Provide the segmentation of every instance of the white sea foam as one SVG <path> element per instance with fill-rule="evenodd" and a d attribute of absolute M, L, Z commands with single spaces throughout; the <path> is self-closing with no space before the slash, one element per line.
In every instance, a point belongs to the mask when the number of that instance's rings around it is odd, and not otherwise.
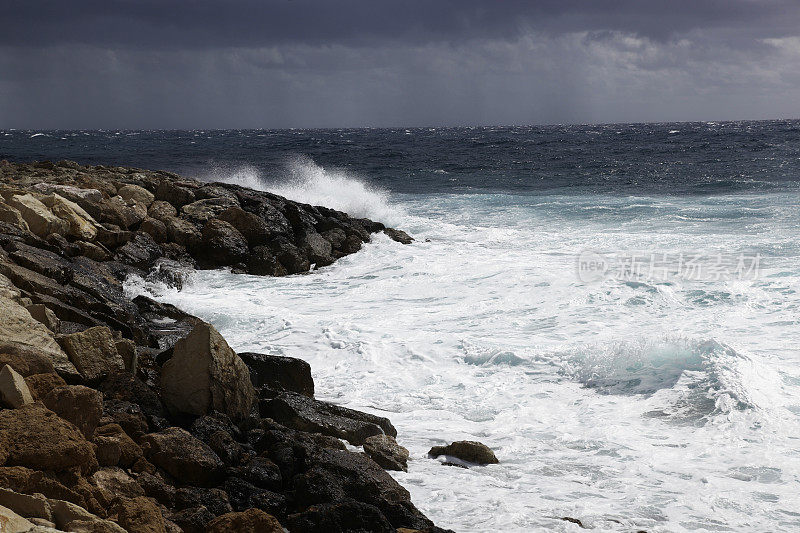
<path fill-rule="evenodd" d="M 598 531 L 784 531 L 800 529 L 797 512 L 800 465 L 796 439 L 800 432 L 800 331 L 796 326 L 800 249 L 789 246 L 800 212 L 794 195 L 714 198 L 635 198 L 541 195 L 535 196 L 425 196 L 406 202 L 399 226 L 420 238 L 406 247 L 379 235 L 363 250 L 309 275 L 269 279 L 205 270 L 180 292 L 140 280 L 128 282 L 130 293 L 146 291 L 215 323 L 234 348 L 299 357 L 311 362 L 319 398 L 388 416 L 398 429 L 398 440 L 412 452 L 408 473 L 393 473 L 412 494 L 414 502 L 439 525 L 459 531 L 577 531 L 581 528 L 560 518 L 569 516 Z M 716 248 L 773 250 L 760 279 L 741 281 L 628 282 L 611 279 L 584 285 L 575 276 L 575 255 L 581 250 L 703 249 L 710 241 Z M 463 439 L 482 441 L 495 450 L 501 464 L 467 470 L 443 466 L 425 456 L 430 446 Z M 676 213 L 702 211 L 735 212 L 737 217 L 709 216 L 689 222 L 677 219 Z M 306 181 L 329 180 L 332 174 L 313 168 L 302 173 Z M 748 209 L 766 203 L 773 210 Z"/>

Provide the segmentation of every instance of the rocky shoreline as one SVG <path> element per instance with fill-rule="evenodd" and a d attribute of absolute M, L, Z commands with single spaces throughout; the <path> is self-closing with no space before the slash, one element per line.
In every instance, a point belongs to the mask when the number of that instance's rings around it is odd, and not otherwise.
<path fill-rule="evenodd" d="M 252 353 L 235 353 L 211 325 L 174 307 L 143 296 L 126 299 L 122 281 L 134 274 L 180 287 L 187 269 L 230 267 L 234 272 L 276 276 L 301 273 L 356 252 L 379 231 L 406 245 L 413 240 L 404 232 L 334 210 L 297 203 L 275 195 L 229 184 L 205 183 L 164 172 L 119 167 L 83 166 L 70 161 L 20 164 L 1 161 L 0 172 L 0 530 L 7 531 L 176 532 L 233 531 L 294 532 L 376 531 L 380 532 L 441 531 L 411 503 L 409 494 L 384 469 L 405 470 L 408 452 L 395 442 L 396 431 L 389 420 L 316 400 L 309 365 L 302 360 Z M 365 453 L 349 451 L 343 441 L 363 448 Z"/>

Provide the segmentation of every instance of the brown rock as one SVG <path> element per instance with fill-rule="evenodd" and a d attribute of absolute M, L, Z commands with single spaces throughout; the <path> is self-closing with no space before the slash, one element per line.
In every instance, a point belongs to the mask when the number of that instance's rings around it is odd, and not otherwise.
<path fill-rule="evenodd" d="M 190 189 L 176 185 L 165 179 L 159 185 L 156 190 L 155 195 L 156 200 L 166 201 L 172 205 L 179 208 L 194 201 L 195 195 Z"/>
<path fill-rule="evenodd" d="M 65 234 L 83 240 L 93 240 L 97 234 L 97 222 L 83 209 L 78 205 L 56 194 L 52 194 L 44 199 L 43 202 L 51 211 L 55 215 L 65 222 L 66 229 Z"/>
<path fill-rule="evenodd" d="M 43 403 L 51 410 L 80 429 L 87 440 L 92 440 L 103 411 L 102 393 L 88 387 L 77 385 L 68 385 L 52 389 L 43 399 Z"/>
<path fill-rule="evenodd" d="M 217 218 L 229 223 L 241 233 L 248 242 L 250 246 L 255 246 L 265 244 L 271 235 L 270 229 L 265 220 L 252 213 L 245 211 L 239 207 L 230 207 L 219 213 Z"/>
<path fill-rule="evenodd" d="M 54 388 L 67 385 L 66 382 L 57 373 L 41 373 L 27 376 L 25 380 L 28 387 L 34 400 L 41 400 Z"/>
<path fill-rule="evenodd" d="M 7 343 L 0 341 L 0 365 L 7 364 L 16 370 L 17 372 L 26 377 L 34 374 L 49 373 L 55 372 L 52 361 L 48 355 L 41 351 L 23 346 Z"/>
<path fill-rule="evenodd" d="M 210 324 L 199 322 L 190 334 L 176 343 L 173 350 L 173 356 L 163 365 L 161 377 L 162 399 L 169 410 L 175 413 L 202 415 L 213 409 L 226 414 L 234 420 L 241 420 L 247 417 L 255 400 L 255 391 L 251 382 L 248 368 L 229 346 L 221 335 Z"/>
<path fill-rule="evenodd" d="M 64 336 L 61 342 L 70 359 L 85 380 L 94 381 L 101 378 L 110 373 L 124 370 L 124 363 L 117 351 L 115 343 L 109 328 L 101 326 L 97 326 L 78 333 Z"/>
<path fill-rule="evenodd" d="M 22 465 L 41 470 L 61 471 L 78 467 L 82 472 L 90 472 L 96 469 L 97 465 L 93 446 L 89 443 L 75 426 L 59 417 L 53 412 L 38 404 L 24 405 L 17 409 L 0 411 L 0 434 L 4 435 L 8 441 L 6 464 L 10 466 Z"/>
<path fill-rule="evenodd" d="M 106 467 L 98 470 L 89 478 L 89 482 L 100 492 L 101 498 L 107 506 L 113 502 L 117 497 L 134 498 L 145 495 L 144 489 L 130 476 L 122 469 L 114 467 Z"/>
<path fill-rule="evenodd" d="M 157 504 L 149 498 L 142 496 L 132 498 L 119 498 L 112 509 L 112 513 L 116 515 L 118 523 L 130 533 L 166 533 L 163 516 Z"/>
<path fill-rule="evenodd" d="M 148 216 L 159 221 L 164 222 L 168 219 L 177 216 L 177 209 L 168 202 L 160 200 L 155 200 L 150 206 L 148 210 Z"/>
<path fill-rule="evenodd" d="M 253 508 L 242 512 L 233 512 L 222 515 L 216 518 L 209 523 L 207 527 L 207 533 L 227 533 L 231 532 L 244 533 L 283 533 L 283 528 L 276 518 L 258 509 Z"/>
<path fill-rule="evenodd" d="M 26 306 L 26 308 L 33 318 L 47 327 L 52 333 L 58 333 L 59 329 L 59 321 L 54 312 L 42 304 L 33 304 Z"/>
<path fill-rule="evenodd" d="M 168 239 L 168 232 L 165 223 L 157 219 L 148 217 L 143 220 L 139 229 L 149 234 L 155 242 L 160 243 L 166 242 Z"/>
<path fill-rule="evenodd" d="M 194 224 L 186 220 L 175 217 L 164 220 L 166 227 L 169 240 L 187 248 L 192 249 L 198 246 L 202 240 L 202 236 L 200 232 Z"/>
<path fill-rule="evenodd" d="M 499 463 L 493 451 L 485 445 L 479 442 L 473 441 L 457 441 L 445 446 L 435 446 L 429 451 L 428 456 L 434 458 L 442 455 L 451 456 L 466 462 L 482 465 Z"/>
<path fill-rule="evenodd" d="M 0 203 L 0 221 L 9 223 L 26 232 L 30 231 L 29 227 L 19 210 L 3 203 Z"/>
<path fill-rule="evenodd" d="M 3 533 L 22 533 L 31 530 L 35 525 L 29 521 L 8 508 L 0 505 L 0 525 Z"/>
<path fill-rule="evenodd" d="M 200 223 L 204 223 L 217 216 L 222 212 L 231 207 L 238 207 L 238 202 L 234 199 L 226 197 L 220 197 L 218 198 L 210 198 L 196 201 L 181 208 L 181 213 L 187 217 Z"/>
<path fill-rule="evenodd" d="M 141 437 L 147 458 L 157 466 L 163 469 L 182 483 L 193 484 L 207 484 L 218 480 L 224 471 L 224 464 L 210 447 L 181 428 L 173 427 L 157 433 L 152 433 Z"/>
<path fill-rule="evenodd" d="M 7 364 L 0 367 L 0 401 L 6 405 L 13 408 L 17 408 L 27 404 L 31 404 L 34 401 L 24 378 Z"/>
<path fill-rule="evenodd" d="M 202 229 L 202 249 L 198 251 L 199 259 L 215 265 L 234 265 L 245 260 L 249 252 L 247 241 L 240 232 L 227 222 L 217 219 L 210 219 Z"/>
<path fill-rule="evenodd" d="M 93 441 L 97 447 L 96 455 L 100 465 L 105 466 L 115 466 L 119 465 L 126 468 L 132 465 L 143 456 L 142 449 L 125 432 L 120 425 L 114 423 L 110 424 L 106 424 L 98 428 Z"/>
<path fill-rule="evenodd" d="M 153 202 L 155 197 L 154 194 L 140 186 L 132 184 L 126 184 L 119 188 L 117 194 L 125 200 L 128 205 L 136 204 L 141 205 L 148 209 Z"/>

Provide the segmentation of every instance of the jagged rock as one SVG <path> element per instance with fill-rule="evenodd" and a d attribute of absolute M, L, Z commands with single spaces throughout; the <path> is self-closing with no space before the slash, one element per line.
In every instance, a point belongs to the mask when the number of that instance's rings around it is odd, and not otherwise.
<path fill-rule="evenodd" d="M 6 405 L 13 408 L 17 408 L 23 405 L 30 404 L 34 401 L 24 378 L 10 366 L 6 364 L 0 368 L 0 401 Z"/>
<path fill-rule="evenodd" d="M 91 440 L 101 418 L 103 409 L 102 393 L 88 387 L 77 385 L 67 385 L 52 389 L 43 399 L 44 405 L 64 419 L 74 424 L 83 433 L 87 440 Z"/>
<path fill-rule="evenodd" d="M 149 208 L 153 202 L 155 198 L 154 194 L 142 187 L 131 184 L 126 184 L 119 188 L 117 194 L 125 200 L 129 205 L 134 204 L 138 204 L 144 206 L 145 208 Z"/>
<path fill-rule="evenodd" d="M 352 445 L 362 445 L 367 437 L 385 433 L 395 437 L 397 432 L 388 419 L 323 402 L 292 392 L 282 392 L 277 397 L 261 401 L 260 412 L 262 416 L 270 418 L 283 425 L 297 430 L 318 433 L 348 440 Z"/>
<path fill-rule="evenodd" d="M 27 306 L 26 305 L 26 310 L 30 313 L 33 318 L 47 327 L 52 333 L 59 333 L 59 321 L 54 312 L 42 304 L 32 304 Z"/>
<path fill-rule="evenodd" d="M 101 191 L 91 188 L 82 188 L 73 186 L 50 183 L 38 183 L 33 186 L 33 189 L 44 194 L 57 194 L 62 197 L 75 203 L 87 211 L 102 201 L 103 195 Z"/>
<path fill-rule="evenodd" d="M 99 226 L 96 241 L 106 247 L 115 248 L 123 245 L 132 239 L 134 235 L 134 232 L 123 230 L 118 226 L 113 224 L 104 224 Z"/>
<path fill-rule="evenodd" d="M 48 502 L 53 515 L 54 521 L 59 529 L 77 533 L 81 532 L 92 533 L 126 533 L 124 529 L 112 521 L 101 519 L 78 505 L 67 501 L 48 499 Z"/>
<path fill-rule="evenodd" d="M 106 261 L 111 259 L 111 253 L 105 247 L 99 244 L 82 241 L 77 241 L 75 244 L 80 248 L 80 254 L 96 261 Z"/>
<path fill-rule="evenodd" d="M 142 450 L 128 435 L 119 424 L 111 423 L 98 427 L 93 442 L 97 447 L 96 454 L 98 461 L 101 466 L 121 466 L 127 469 L 143 456 Z"/>
<path fill-rule="evenodd" d="M 133 498 L 146 495 L 144 489 L 140 486 L 138 482 L 120 468 L 112 467 L 105 467 L 98 470 L 90 476 L 89 482 L 100 491 L 104 500 L 109 504 L 118 497 Z"/>
<path fill-rule="evenodd" d="M 228 494 L 230 503 L 235 511 L 244 511 L 250 508 L 256 508 L 271 514 L 281 516 L 285 514 L 287 502 L 285 495 L 265 489 L 261 489 L 250 483 L 236 477 L 228 477 L 220 487 Z"/>
<path fill-rule="evenodd" d="M 237 206 L 228 208 L 220 213 L 217 218 L 229 223 L 243 235 L 251 247 L 252 246 L 263 245 L 268 241 L 272 234 L 269 226 L 265 220 L 254 214 L 246 211 Z"/>
<path fill-rule="evenodd" d="M 409 451 L 405 448 L 397 443 L 394 437 L 382 434 L 370 437 L 365 440 L 363 446 L 364 452 L 380 466 L 388 470 L 392 470 L 407 471 L 407 461 L 409 457 Z"/>
<path fill-rule="evenodd" d="M 30 229 L 27 223 L 18 209 L 0 202 L 0 221 L 11 224 L 23 231 L 28 232 Z"/>
<path fill-rule="evenodd" d="M 135 233 L 132 239 L 118 249 L 115 255 L 115 260 L 119 262 L 139 268 L 147 271 L 163 254 L 161 249 L 150 234 L 143 231 Z"/>
<path fill-rule="evenodd" d="M 270 275 L 275 276 L 286 275 L 286 270 L 277 260 L 275 256 L 267 246 L 255 246 L 248 257 L 246 262 L 248 274 L 257 275 Z"/>
<path fill-rule="evenodd" d="M 336 250 L 340 250 L 345 241 L 347 237 L 345 231 L 340 228 L 334 228 L 329 230 L 328 230 L 321 233 L 321 236 L 327 240 L 331 244 L 332 248 Z"/>
<path fill-rule="evenodd" d="M 147 496 L 154 498 L 163 505 L 172 508 L 174 504 L 176 489 L 164 481 L 163 477 L 156 474 L 142 473 L 137 476 L 136 481 L 143 489 Z"/>
<path fill-rule="evenodd" d="M 39 518 L 52 521 L 53 517 L 48 502 L 42 494 L 32 495 L 23 494 L 6 488 L 0 488 L 0 505 L 9 509 L 28 519 L 35 518 Z M 0 521 L 1 526 L 3 521 Z"/>
<path fill-rule="evenodd" d="M 258 509 L 248 509 L 247 511 L 239 512 L 232 512 L 219 516 L 210 522 L 207 527 L 207 533 L 227 533 L 231 532 L 244 533 L 283 533 L 283 528 L 278 520 L 274 517 Z"/>
<path fill-rule="evenodd" d="M 0 411 L 0 434 L 4 435 L 8 441 L 6 465 L 22 465 L 41 470 L 61 471 L 77 467 L 84 472 L 90 472 L 98 468 L 93 447 L 75 427 L 41 405 L 32 404 L 23 406 L 17 409 Z"/>
<path fill-rule="evenodd" d="M 300 508 L 327 503 L 343 503 L 353 500 L 376 507 L 394 528 L 404 527 L 418 529 L 430 528 L 434 525 L 411 503 L 409 493 L 388 474 L 364 454 L 320 448 L 313 456 L 306 459 L 310 466 L 307 471 L 296 479 L 294 485 L 296 502 Z"/>
<path fill-rule="evenodd" d="M 167 180 L 163 180 L 156 189 L 155 196 L 156 200 L 160 200 L 165 201 L 178 208 L 195 201 L 195 197 L 194 193 L 190 189 L 173 184 Z"/>
<path fill-rule="evenodd" d="M 174 499 L 174 504 L 176 509 L 183 509 L 201 506 L 206 507 L 215 517 L 233 511 L 226 493 L 222 490 L 214 488 L 184 487 L 179 489 L 175 492 Z"/>
<path fill-rule="evenodd" d="M 30 194 L 23 195 L 15 195 L 8 201 L 8 205 L 18 210 L 29 227 L 30 231 L 42 238 L 46 237 L 52 233 L 64 234 L 68 226 L 65 222 L 55 215 L 40 201 Z"/>
<path fill-rule="evenodd" d="M 310 263 L 308 257 L 303 254 L 300 249 L 287 241 L 283 239 L 274 239 L 268 244 L 271 250 L 275 253 L 276 257 L 287 273 L 292 274 L 306 272 L 310 269 Z"/>
<path fill-rule="evenodd" d="M 130 373 L 135 375 L 136 371 L 138 355 L 136 349 L 136 344 L 132 341 L 128 339 L 115 340 L 115 346 L 119 355 L 123 361 L 125 370 Z"/>
<path fill-rule="evenodd" d="M 154 464 L 167 472 L 181 482 L 191 484 L 207 484 L 218 480 L 224 471 L 224 464 L 208 445 L 197 439 L 185 430 L 176 427 L 172 427 L 157 433 L 152 433 L 141 437 L 146 457 Z"/>
<path fill-rule="evenodd" d="M 12 343 L 24 345 L 12 351 L 23 355 L 36 351 L 49 357 L 54 368 L 69 375 L 76 375 L 77 371 L 48 329 L 42 324 L 33 318 L 23 306 L 9 299 L 0 297 L 0 338 L 5 343 Z M 11 348 L 7 349 L 0 345 L 0 353 L 8 353 Z M 24 376 L 26 372 L 16 367 L 14 368 Z M 33 350 L 26 350 L 27 346 Z"/>
<path fill-rule="evenodd" d="M 101 222 L 113 224 L 123 229 L 129 229 L 139 224 L 147 214 L 129 206 L 121 197 L 117 196 L 107 200 L 103 200 L 100 204 L 100 209 L 99 218 Z"/>
<path fill-rule="evenodd" d="M 238 203 L 235 199 L 224 197 L 219 198 L 210 198 L 196 201 L 181 208 L 181 213 L 187 217 L 200 223 L 205 223 L 210 220 L 217 217 L 222 212 L 232 207 L 238 207 Z"/>
<path fill-rule="evenodd" d="M 271 460 L 265 457 L 255 457 L 243 465 L 235 469 L 235 476 L 260 488 L 276 491 L 280 491 L 282 484 L 282 475 L 279 467 Z"/>
<path fill-rule="evenodd" d="M 66 385 L 66 381 L 57 374 L 51 371 L 47 373 L 41 373 L 29 375 L 25 377 L 25 381 L 34 400 L 41 400 L 54 388 Z"/>
<path fill-rule="evenodd" d="M 229 346 L 212 325 L 202 322 L 197 324 L 189 335 L 175 344 L 172 357 L 163 366 L 161 376 L 162 395 L 164 403 L 171 412 L 202 415 L 213 409 L 226 414 L 235 420 L 242 420 L 248 416 L 255 399 L 255 391 L 251 383 L 248 368 Z"/>
<path fill-rule="evenodd" d="M 159 508 L 153 501 L 146 497 L 142 496 L 132 498 L 128 498 L 122 497 L 117 500 L 111 511 L 117 518 L 118 523 L 129 533 L 166 533 L 163 517 Z"/>
<path fill-rule="evenodd" d="M 56 194 L 52 194 L 41 201 L 50 209 L 53 214 L 65 222 L 66 226 L 66 234 L 79 239 L 88 240 L 93 240 L 97 234 L 97 223 L 92 216 L 77 204 Z"/>
<path fill-rule="evenodd" d="M 382 231 L 394 241 L 407 245 L 412 243 L 415 240 L 404 231 L 391 228 L 386 228 Z"/>
<path fill-rule="evenodd" d="M 159 221 L 164 222 L 168 219 L 177 216 L 177 210 L 173 205 L 168 202 L 160 200 L 157 200 L 152 203 L 148 209 L 148 216 Z"/>
<path fill-rule="evenodd" d="M 102 378 L 110 373 L 124 370 L 124 363 L 117 351 L 115 343 L 110 330 L 106 327 L 99 326 L 88 329 L 82 332 L 64 336 L 61 341 L 71 361 L 86 381 L 94 381 Z"/>
<path fill-rule="evenodd" d="M 19 265 L 47 277 L 52 278 L 60 284 L 67 284 L 72 281 L 74 274 L 70 261 L 55 253 L 30 246 L 20 243 L 13 243 L 7 247 L 9 252 L 9 257 Z"/>
<path fill-rule="evenodd" d="M 254 386 L 258 388 L 265 386 L 275 390 L 284 390 L 298 393 L 313 398 L 314 394 L 314 385 L 310 365 L 305 361 L 295 358 L 248 352 L 239 353 L 239 356 L 249 368 L 251 380 Z"/>
<path fill-rule="evenodd" d="M 428 454 L 432 459 L 441 456 L 451 456 L 466 462 L 481 465 L 499 463 L 493 451 L 485 445 L 479 442 L 473 441 L 457 441 L 445 446 L 436 446 L 432 447 Z"/>
<path fill-rule="evenodd" d="M 202 232 L 203 245 L 200 259 L 211 264 L 220 265 L 231 265 L 244 261 L 249 253 L 247 242 L 240 232 L 227 222 L 217 219 L 210 219 L 205 225 Z"/>
<path fill-rule="evenodd" d="M 376 506 L 352 500 L 347 500 L 341 502 L 317 505 L 312 506 L 300 513 L 289 515 L 287 521 L 290 531 L 301 531 L 305 533 L 326 533 L 336 531 L 366 531 L 378 533 L 395 533 L 401 530 L 393 526 Z"/>

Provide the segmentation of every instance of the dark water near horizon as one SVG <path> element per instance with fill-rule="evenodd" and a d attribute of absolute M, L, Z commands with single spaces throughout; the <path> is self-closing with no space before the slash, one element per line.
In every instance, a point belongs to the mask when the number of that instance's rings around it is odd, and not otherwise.
<path fill-rule="evenodd" d="M 800 120 L 629 124 L 509 127 L 293 130 L 77 131 L 0 130 L 0 159 L 20 161 L 71 159 L 85 164 L 120 165 L 165 170 L 202 178 L 248 166 L 269 180 L 280 181 L 290 177 L 295 159 L 305 156 L 327 170 L 341 170 L 394 193 L 450 193 L 550 191 L 623 194 L 705 194 L 792 189 L 800 184 Z"/>

